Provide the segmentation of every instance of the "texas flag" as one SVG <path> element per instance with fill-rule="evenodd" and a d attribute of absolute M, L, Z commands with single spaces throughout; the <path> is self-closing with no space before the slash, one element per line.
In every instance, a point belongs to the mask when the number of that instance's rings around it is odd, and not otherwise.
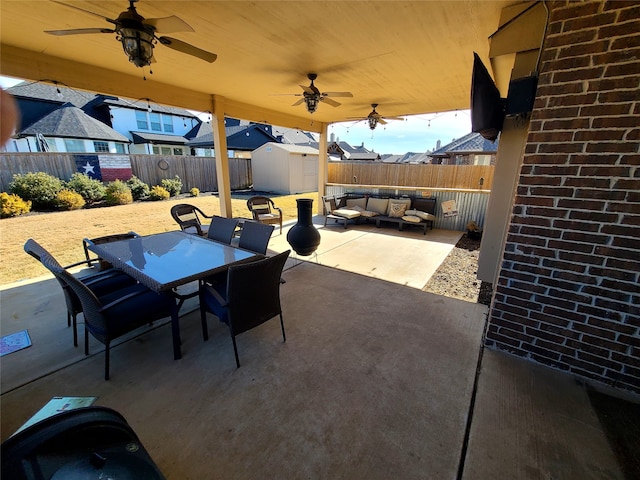
<path fill-rule="evenodd" d="M 132 177 L 132 170 L 130 160 L 128 156 L 118 155 L 99 155 L 86 154 L 82 155 L 74 155 L 77 171 L 85 174 L 94 179 L 100 180 L 104 182 L 110 182 L 116 180 L 126 181 Z"/>

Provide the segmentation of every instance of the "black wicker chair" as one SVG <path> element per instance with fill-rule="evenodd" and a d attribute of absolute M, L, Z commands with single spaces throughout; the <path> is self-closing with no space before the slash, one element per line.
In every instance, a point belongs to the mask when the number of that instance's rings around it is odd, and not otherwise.
<path fill-rule="evenodd" d="M 229 267 L 225 283 L 212 285 L 204 284 L 200 286 L 200 308 L 204 341 L 208 340 L 208 331 L 206 313 L 211 312 L 222 322 L 228 325 L 233 345 L 237 367 L 241 367 L 235 337 L 239 334 L 258 326 L 276 316 L 280 317 L 283 341 L 286 341 L 280 298 L 281 275 L 290 250 L 277 255 L 252 262 Z"/>
<path fill-rule="evenodd" d="M 279 225 L 280 229 L 280 235 L 282 232 L 283 214 L 281 209 L 275 206 L 274 202 L 270 198 L 263 196 L 253 196 L 247 200 L 247 206 L 252 215 L 254 220 L 258 222 L 270 225 Z"/>
<path fill-rule="evenodd" d="M 67 285 L 79 299 L 82 306 L 85 323 L 85 355 L 89 355 L 89 333 L 105 345 L 105 380 L 109 380 L 110 345 L 111 341 L 141 326 L 162 318 L 171 316 L 174 300 L 168 295 L 160 294 L 139 283 L 133 284 L 113 291 L 98 298 L 94 292 L 83 283 L 61 267 L 43 248 L 40 254 L 40 261 L 63 283 Z M 33 251 L 39 247 L 36 241 L 29 239 L 24 248 Z"/>
<path fill-rule="evenodd" d="M 99 297 L 103 295 L 138 282 L 134 279 L 120 270 L 114 269 L 107 270 L 85 276 L 79 279 L 82 283 L 92 290 L 95 295 Z M 77 331 L 77 315 L 83 312 L 82 304 L 71 288 L 59 277 L 55 276 L 63 291 L 67 310 L 67 326 L 73 326 L 73 340 L 74 346 L 78 346 Z M 27 253 L 42 263 L 45 267 L 51 271 L 49 265 L 51 264 L 59 268 L 66 269 L 88 263 L 87 261 L 79 262 L 63 267 L 58 263 L 50 253 L 35 241 L 30 239 L 25 243 L 24 248 Z M 46 254 L 50 260 L 49 264 L 42 262 L 41 257 Z"/>
<path fill-rule="evenodd" d="M 208 230 L 207 238 L 222 243 L 230 245 L 236 231 L 239 221 L 235 219 L 218 216 L 213 216 Z"/>
<path fill-rule="evenodd" d="M 194 205 L 186 204 L 176 204 L 170 210 L 173 218 L 179 225 L 182 231 L 207 237 L 209 225 L 202 223 L 203 219 L 211 219 L 212 216 L 207 215 L 200 209 Z"/>

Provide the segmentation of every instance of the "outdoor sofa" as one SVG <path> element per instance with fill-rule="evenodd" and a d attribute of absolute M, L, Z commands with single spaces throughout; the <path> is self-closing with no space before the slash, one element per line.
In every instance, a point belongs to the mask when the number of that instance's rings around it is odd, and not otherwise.
<path fill-rule="evenodd" d="M 374 223 L 378 229 L 385 224 L 397 225 L 401 232 L 404 226 L 417 226 L 423 229 L 423 234 L 426 234 L 427 228 L 433 229 L 433 223 L 435 219 L 436 205 L 436 199 L 432 197 L 427 198 L 406 196 L 398 197 L 379 196 L 367 194 L 357 194 L 350 193 L 335 198 L 336 208 L 329 211 L 325 207 L 325 218 L 337 219 L 341 217 L 358 222 L 363 221 Z M 345 229 L 347 224 L 345 219 L 344 223 Z"/>

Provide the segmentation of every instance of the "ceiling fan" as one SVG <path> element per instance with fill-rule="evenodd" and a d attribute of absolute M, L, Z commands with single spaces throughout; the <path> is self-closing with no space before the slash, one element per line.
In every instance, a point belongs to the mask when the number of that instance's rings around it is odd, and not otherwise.
<path fill-rule="evenodd" d="M 129 0 L 129 8 L 121 13 L 115 20 L 84 9 L 55 0 L 50 0 L 55 3 L 99 17 L 114 25 L 113 29 L 104 27 L 46 31 L 45 33 L 59 36 L 79 34 L 106 33 L 115 33 L 130 61 L 138 67 L 144 67 L 155 61 L 153 57 L 153 50 L 156 44 L 159 43 L 182 53 L 191 55 L 211 63 L 216 60 L 217 55 L 171 37 L 157 36 L 155 32 L 183 32 L 187 31 L 194 32 L 193 28 L 177 16 L 146 19 L 138 14 L 134 5 L 138 0 Z"/>
<path fill-rule="evenodd" d="M 348 117 L 352 119 L 362 120 L 366 120 L 370 129 L 374 130 L 378 124 L 386 125 L 388 120 L 405 120 L 405 118 L 396 116 L 392 117 L 384 117 L 376 111 L 377 103 L 371 104 L 373 110 L 368 115 L 367 117 Z"/>
<path fill-rule="evenodd" d="M 314 81 L 317 77 L 317 74 L 313 73 L 309 73 L 307 76 L 312 83 L 308 86 L 299 85 L 303 89 L 303 93 L 290 95 L 301 96 L 303 97 L 292 105 L 296 106 L 304 102 L 309 113 L 314 113 L 316 110 L 320 102 L 326 103 L 334 107 L 340 106 L 342 104 L 328 97 L 353 97 L 352 93 L 348 92 L 322 92 L 314 85 Z"/>

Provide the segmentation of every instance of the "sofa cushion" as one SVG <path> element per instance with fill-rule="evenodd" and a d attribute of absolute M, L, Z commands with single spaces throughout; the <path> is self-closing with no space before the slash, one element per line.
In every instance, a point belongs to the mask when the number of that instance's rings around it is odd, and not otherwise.
<path fill-rule="evenodd" d="M 435 221 L 436 217 L 433 215 L 429 213 L 418 210 L 408 210 L 404 213 L 407 215 L 416 216 L 423 220 Z"/>
<path fill-rule="evenodd" d="M 353 207 L 353 211 L 354 210 L 359 212 L 361 216 L 366 217 L 373 217 L 379 215 L 379 213 L 378 212 L 368 211 L 357 205 Z"/>
<path fill-rule="evenodd" d="M 394 204 L 400 204 L 405 205 L 405 210 L 411 208 L 411 199 L 409 198 L 400 198 L 398 199 L 389 199 L 389 206 L 387 211 L 386 214 L 390 216 L 394 216 L 395 215 L 391 215 L 391 206 Z"/>
<path fill-rule="evenodd" d="M 413 223 L 420 223 L 421 221 L 420 217 L 413 215 L 406 215 L 402 217 L 402 220 Z"/>
<path fill-rule="evenodd" d="M 383 215 L 387 214 L 389 199 L 369 198 L 367 202 L 366 210 L 373 211 Z"/>
<path fill-rule="evenodd" d="M 368 200 L 364 197 L 360 198 L 347 198 L 346 201 L 346 206 L 349 208 L 353 209 L 353 207 L 358 206 L 362 208 L 362 209 L 366 209 L 367 201 Z"/>
<path fill-rule="evenodd" d="M 407 205 L 403 203 L 398 203 L 391 201 L 389 207 L 389 211 L 388 216 L 391 217 L 396 218 L 400 218 L 404 216 L 406 211 Z"/>
<path fill-rule="evenodd" d="M 361 214 L 358 210 L 344 208 L 340 208 L 333 211 L 331 213 L 338 216 L 349 219 L 353 219 L 358 217 L 362 215 Z"/>

